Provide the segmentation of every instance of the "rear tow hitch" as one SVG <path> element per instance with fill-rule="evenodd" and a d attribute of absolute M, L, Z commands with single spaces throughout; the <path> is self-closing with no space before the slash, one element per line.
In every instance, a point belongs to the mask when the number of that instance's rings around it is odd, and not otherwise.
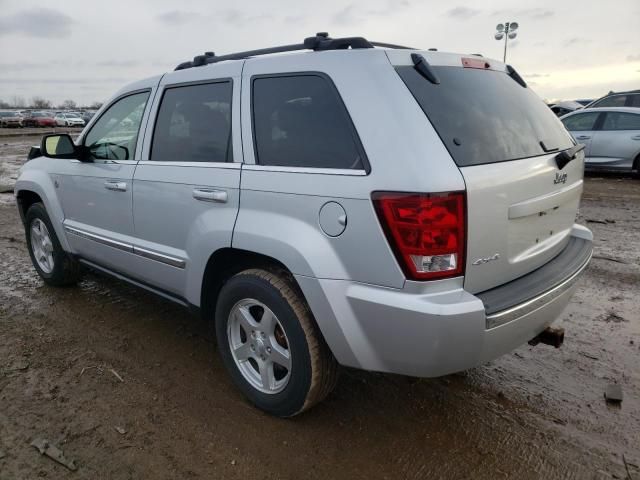
<path fill-rule="evenodd" d="M 528 342 L 528 344 L 534 346 L 541 343 L 553 346 L 556 348 L 558 348 L 563 344 L 565 332 L 563 328 L 556 328 L 548 327 L 535 337 Z"/>

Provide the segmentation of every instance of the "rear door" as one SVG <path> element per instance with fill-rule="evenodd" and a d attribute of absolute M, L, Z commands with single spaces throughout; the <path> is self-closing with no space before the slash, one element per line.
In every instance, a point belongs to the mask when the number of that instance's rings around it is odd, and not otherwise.
<path fill-rule="evenodd" d="M 586 111 L 588 112 L 579 113 L 568 116 L 562 119 L 561 120 L 565 127 L 571 134 L 577 143 L 581 143 L 585 145 L 585 156 L 588 160 L 591 155 L 591 150 L 592 140 L 598 127 L 602 122 L 603 113 L 598 111 L 592 112 Z"/>
<path fill-rule="evenodd" d="M 205 268 L 210 254 L 220 248 L 231 246 L 232 233 L 239 205 L 240 168 L 242 156 L 239 133 L 239 90 L 242 62 L 231 62 L 224 65 L 187 69 L 165 75 L 160 84 L 147 130 L 143 158 L 137 166 L 134 179 L 133 204 L 136 241 L 134 248 L 144 264 L 137 274 L 140 279 L 181 297 L 189 298 L 187 280 L 198 275 L 186 276 L 190 268 Z M 199 297 L 189 299 L 198 305 Z"/>
<path fill-rule="evenodd" d="M 601 129 L 595 133 L 592 143 L 590 162 L 603 168 L 620 169 L 631 169 L 634 160 L 640 149 L 640 113 L 620 112 L 606 112 Z"/>
<path fill-rule="evenodd" d="M 553 113 L 530 89 L 517 81 L 517 77 L 508 75 L 504 64 L 491 60 L 430 52 L 421 52 L 440 82 L 433 82 L 422 76 L 414 66 L 408 52 L 388 52 L 399 75 L 427 116 L 462 173 L 466 184 L 467 206 L 467 255 L 464 285 L 469 292 L 480 292 L 505 283 L 530 272 L 552 259 L 566 246 L 575 218 L 583 186 L 583 153 L 559 171 L 555 161 L 557 153 L 574 145 L 571 137 Z"/>

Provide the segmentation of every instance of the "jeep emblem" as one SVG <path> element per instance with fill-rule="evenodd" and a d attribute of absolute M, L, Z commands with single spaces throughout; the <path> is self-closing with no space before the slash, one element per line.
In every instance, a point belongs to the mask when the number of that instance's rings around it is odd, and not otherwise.
<path fill-rule="evenodd" d="M 559 183 L 565 184 L 567 179 L 567 173 L 564 173 L 556 172 L 554 182 L 554 184 L 561 184 Z"/>

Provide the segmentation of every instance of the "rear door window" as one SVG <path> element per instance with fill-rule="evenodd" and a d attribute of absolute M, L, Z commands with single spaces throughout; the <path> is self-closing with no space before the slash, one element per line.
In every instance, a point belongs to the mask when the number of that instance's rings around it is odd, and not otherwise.
<path fill-rule="evenodd" d="M 607 112 L 602 128 L 602 130 L 640 130 L 640 114 L 636 114 L 619 112 Z"/>
<path fill-rule="evenodd" d="M 366 167 L 364 153 L 347 112 L 337 91 L 328 78 L 318 74 L 292 75 L 254 78 L 252 82 L 252 108 L 254 141 L 257 164 L 274 166 L 362 170 Z"/>
<path fill-rule="evenodd" d="M 151 147 L 150 160 L 155 161 L 205 162 L 232 162 L 231 133 L 231 119 L 232 85 L 230 80 L 216 83 L 182 86 L 167 88 L 163 96 L 158 113 Z"/>
<path fill-rule="evenodd" d="M 538 156 L 546 153 L 540 142 L 548 149 L 565 149 L 573 146 L 573 141 L 555 115 L 530 88 L 524 88 L 504 72 L 447 66 L 432 66 L 441 83 L 434 84 L 424 78 L 411 66 L 398 66 L 396 70 L 425 113 L 447 148 L 458 166 L 471 166 Z"/>
<path fill-rule="evenodd" d="M 571 116 L 561 120 L 568 131 L 590 131 L 595 129 L 595 124 L 601 112 L 590 112 L 588 113 L 582 113 Z"/>

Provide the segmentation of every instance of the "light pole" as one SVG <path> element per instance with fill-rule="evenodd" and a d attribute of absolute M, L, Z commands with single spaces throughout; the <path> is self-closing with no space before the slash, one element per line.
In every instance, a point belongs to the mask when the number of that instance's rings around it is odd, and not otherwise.
<path fill-rule="evenodd" d="M 517 35 L 516 31 L 519 26 L 517 22 L 505 22 L 505 24 L 501 23 L 496 26 L 496 32 L 494 38 L 499 41 L 504 38 L 504 49 L 503 62 L 507 63 L 506 62 L 507 44 L 509 39 L 515 39 Z"/>

